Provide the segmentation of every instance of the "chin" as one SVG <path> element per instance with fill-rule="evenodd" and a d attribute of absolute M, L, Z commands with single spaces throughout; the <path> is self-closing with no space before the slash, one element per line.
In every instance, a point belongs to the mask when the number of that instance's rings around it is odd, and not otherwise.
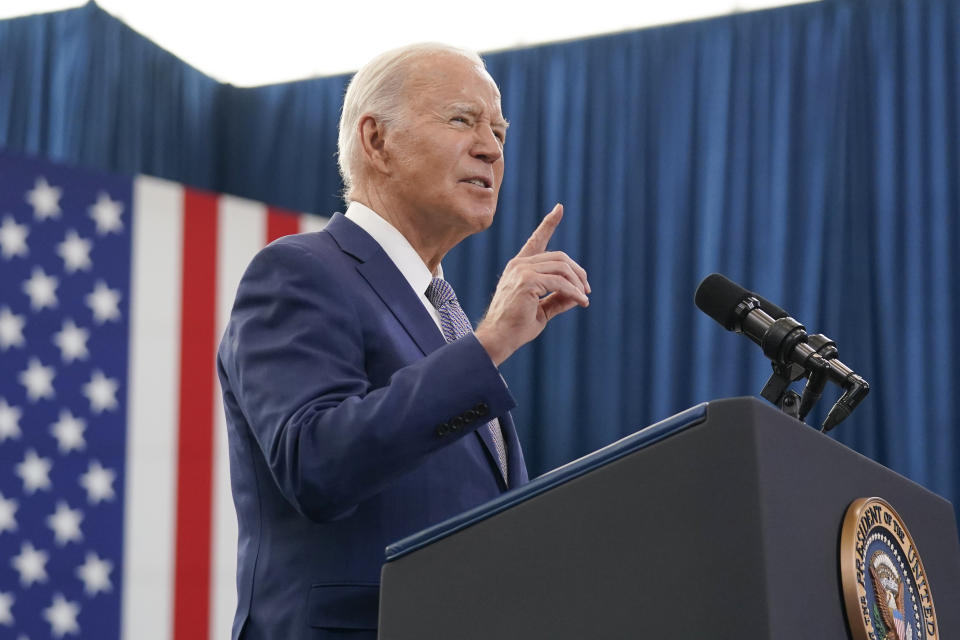
<path fill-rule="evenodd" d="M 483 231 L 489 228 L 493 221 L 496 209 L 496 203 L 483 202 L 483 203 L 474 202 L 467 205 L 462 205 L 450 213 L 457 219 L 456 226 L 462 230 L 465 234 L 470 235 Z"/>
<path fill-rule="evenodd" d="M 494 219 L 496 207 L 495 206 L 487 211 L 479 212 L 470 218 L 474 225 L 473 233 L 481 232 L 487 229 L 491 226 Z"/>

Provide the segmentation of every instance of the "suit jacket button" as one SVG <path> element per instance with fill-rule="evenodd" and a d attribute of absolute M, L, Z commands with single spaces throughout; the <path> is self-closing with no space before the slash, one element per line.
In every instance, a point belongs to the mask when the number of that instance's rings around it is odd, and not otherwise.
<path fill-rule="evenodd" d="M 484 402 L 479 402 L 474 408 L 478 416 L 483 417 L 489 414 L 489 406 Z"/>
<path fill-rule="evenodd" d="M 466 422 L 462 416 L 456 416 L 449 422 L 451 431 L 456 431 L 460 429 L 460 427 Z"/>
<path fill-rule="evenodd" d="M 437 428 L 436 433 L 438 437 L 442 437 L 446 435 L 450 429 L 450 425 L 445 422 L 440 424 Z"/>
<path fill-rule="evenodd" d="M 475 409 L 471 409 L 462 414 L 467 422 L 471 422 L 476 420 L 479 416 L 479 413 Z"/>

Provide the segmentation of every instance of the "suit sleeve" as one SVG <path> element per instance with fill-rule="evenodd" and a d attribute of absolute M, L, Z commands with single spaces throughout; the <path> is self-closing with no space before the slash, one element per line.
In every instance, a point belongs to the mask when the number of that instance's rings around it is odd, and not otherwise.
<path fill-rule="evenodd" d="M 511 409 L 515 403 L 498 371 L 479 342 L 471 335 L 441 347 L 421 360 L 395 371 L 386 386 L 373 388 L 366 374 L 363 326 L 352 293 L 345 291 L 342 280 L 321 271 L 318 259 L 296 245 L 274 244 L 258 254 L 242 279 L 218 359 L 225 390 L 240 409 L 281 492 L 300 513 L 319 522 L 345 516 L 363 500 L 378 493 L 388 482 L 419 464 L 428 455 Z M 439 425 L 456 419 L 457 429 L 438 429 Z"/>

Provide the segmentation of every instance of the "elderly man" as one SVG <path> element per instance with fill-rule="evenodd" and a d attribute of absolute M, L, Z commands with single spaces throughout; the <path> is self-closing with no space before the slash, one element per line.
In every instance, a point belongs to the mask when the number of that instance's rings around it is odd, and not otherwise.
<path fill-rule="evenodd" d="M 503 173 L 503 147 L 508 125 L 501 113 L 499 91 L 477 55 L 439 45 L 420 45 L 386 53 L 357 73 L 346 93 L 340 128 L 340 163 L 349 202 L 346 215 L 336 214 L 323 232 L 284 237 L 257 254 L 245 274 L 217 357 L 228 426 L 233 496 L 239 519 L 238 602 L 232 637 L 285 639 L 376 638 L 379 575 L 386 544 L 490 499 L 528 480 L 510 410 L 515 405 L 497 367 L 523 344 L 536 337 L 551 318 L 578 305 L 587 307 L 589 288 L 584 270 L 563 253 L 544 250 L 563 213 L 559 205 L 547 215 L 517 256 L 507 264 L 483 322 L 473 332 L 448 284 L 442 280 L 441 259 L 456 243 L 492 224 Z"/>

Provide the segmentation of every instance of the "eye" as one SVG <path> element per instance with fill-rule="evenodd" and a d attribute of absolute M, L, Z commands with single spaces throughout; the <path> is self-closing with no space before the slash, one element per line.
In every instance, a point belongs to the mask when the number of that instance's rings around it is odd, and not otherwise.
<path fill-rule="evenodd" d="M 455 116 L 451 118 L 451 122 L 456 122 L 470 126 L 471 122 L 469 117 L 461 115 L 462 116 Z"/>

